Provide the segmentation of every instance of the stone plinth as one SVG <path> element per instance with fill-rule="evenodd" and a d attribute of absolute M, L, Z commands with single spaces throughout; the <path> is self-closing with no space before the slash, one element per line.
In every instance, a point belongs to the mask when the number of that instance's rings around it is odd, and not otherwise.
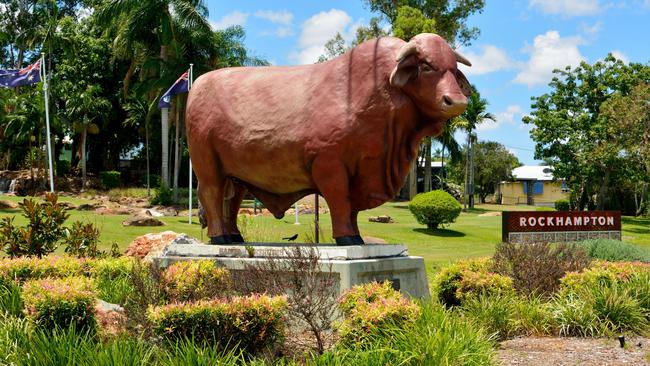
<path fill-rule="evenodd" d="M 301 244 L 249 243 L 242 245 L 172 244 L 163 249 L 158 256 L 152 258 L 155 263 L 162 267 L 166 267 L 175 262 L 185 260 L 211 259 L 218 265 L 234 271 L 243 271 L 250 265 L 266 261 L 270 258 L 286 258 L 291 256 L 291 251 L 298 247 L 307 250 L 312 247 L 321 258 L 319 262 L 323 271 L 332 271 L 337 280 L 339 293 L 343 293 L 347 289 L 355 285 L 376 281 L 382 282 L 387 280 L 392 283 L 393 287 L 408 295 L 418 298 L 424 298 L 429 297 L 429 292 L 423 258 L 408 255 L 407 246 L 386 244 L 376 245 L 337 246 L 327 245 Z"/>

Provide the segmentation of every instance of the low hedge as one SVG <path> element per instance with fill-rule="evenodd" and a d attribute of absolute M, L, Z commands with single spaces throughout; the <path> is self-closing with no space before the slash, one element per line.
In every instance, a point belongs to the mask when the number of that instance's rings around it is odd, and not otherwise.
<path fill-rule="evenodd" d="M 575 244 L 584 249 L 590 258 L 611 261 L 633 261 L 650 262 L 650 251 L 647 250 L 639 246 L 618 240 L 606 239 L 593 239 L 589 240 L 585 240 Z"/>
<path fill-rule="evenodd" d="M 229 271 L 224 268 L 215 267 L 213 260 L 200 260 L 198 261 L 185 261 L 174 263 L 164 271 L 161 281 L 164 290 L 168 297 L 172 301 L 192 301 L 225 296 L 232 285 Z"/>
<path fill-rule="evenodd" d="M 409 204 L 409 209 L 419 223 L 425 225 L 431 229 L 436 229 L 442 225 L 454 222 L 461 212 L 461 206 L 457 200 L 447 192 L 440 190 L 436 190 L 419 194 L 414 197 Z"/>
<path fill-rule="evenodd" d="M 94 309 L 96 298 L 96 293 L 94 282 L 90 279 L 82 277 L 69 277 L 59 279 L 49 278 L 27 281 L 23 286 L 22 298 L 24 303 L 26 316 L 33 321 L 36 325 L 45 329 L 67 328 L 71 326 L 80 331 L 95 330 L 96 324 Z"/>
<path fill-rule="evenodd" d="M 118 171 L 101 171 L 99 174 L 101 182 L 103 188 L 107 190 L 121 186 L 121 173 Z"/>
<path fill-rule="evenodd" d="M 165 339 L 172 342 L 191 339 L 195 342 L 214 345 L 221 347 L 237 347 L 248 353 L 253 354 L 272 348 L 280 343 L 284 336 L 285 315 L 288 305 L 286 298 L 282 296 L 271 297 L 264 295 L 252 295 L 243 297 L 234 297 L 230 299 L 212 300 L 203 300 L 196 302 L 176 303 L 149 308 L 147 315 L 148 320 L 152 323 L 154 332 Z"/>
<path fill-rule="evenodd" d="M 565 199 L 559 199 L 561 200 L 557 200 L 554 202 L 554 206 L 557 211 L 570 211 L 570 201 Z"/>
<path fill-rule="evenodd" d="M 21 284 L 28 280 L 49 277 L 64 277 L 83 274 L 88 268 L 88 261 L 83 259 L 78 259 L 70 257 L 51 256 L 40 258 L 34 257 L 0 258 L 0 284 L 9 282 Z"/>
<path fill-rule="evenodd" d="M 338 327 L 341 340 L 344 344 L 363 344 L 366 340 L 373 338 L 385 328 L 390 326 L 403 328 L 413 324 L 417 320 L 420 313 L 420 307 L 409 299 L 405 298 L 397 291 L 392 288 L 389 282 L 380 283 L 375 282 L 354 287 L 343 294 L 339 301 L 339 307 L 345 317 Z"/>

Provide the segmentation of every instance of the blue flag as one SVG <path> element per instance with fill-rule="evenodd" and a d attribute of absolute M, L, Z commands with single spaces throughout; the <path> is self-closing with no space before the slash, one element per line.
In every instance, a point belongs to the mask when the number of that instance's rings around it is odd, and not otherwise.
<path fill-rule="evenodd" d="M 41 75 L 40 71 L 41 65 L 41 59 L 36 62 L 20 70 L 11 69 L 9 70 L 0 70 L 0 86 L 2 87 L 13 88 L 21 86 L 34 84 L 41 81 Z"/>
<path fill-rule="evenodd" d="M 176 82 L 165 92 L 161 98 L 158 104 L 158 108 L 169 108 L 171 105 L 171 97 L 179 93 L 188 92 L 189 88 L 189 70 L 188 70 L 178 78 Z"/>

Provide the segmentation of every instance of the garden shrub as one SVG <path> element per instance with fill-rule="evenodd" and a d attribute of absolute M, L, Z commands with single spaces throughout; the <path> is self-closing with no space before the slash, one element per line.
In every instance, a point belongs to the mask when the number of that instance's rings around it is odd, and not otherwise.
<path fill-rule="evenodd" d="M 461 212 L 461 206 L 457 200 L 452 197 L 449 193 L 441 190 L 435 190 L 428 192 L 419 194 L 414 197 L 409 204 L 409 209 L 420 224 L 427 225 L 428 228 L 435 229 L 442 225 L 454 222 Z"/>
<path fill-rule="evenodd" d="M 59 160 L 56 164 L 56 174 L 58 177 L 62 177 L 67 175 L 70 172 L 71 168 L 71 162 L 67 160 Z"/>
<path fill-rule="evenodd" d="M 0 258 L 0 284 L 10 284 L 14 283 L 20 285 L 28 280 L 49 277 L 65 277 L 83 274 L 87 268 L 88 262 L 74 258 L 57 256 L 52 255 L 42 258 L 29 257 L 9 258 Z"/>
<path fill-rule="evenodd" d="M 65 232 L 62 225 L 69 216 L 66 212 L 66 208 L 58 203 L 58 197 L 52 193 L 46 193 L 44 202 L 41 203 L 31 199 L 25 199 L 19 205 L 23 216 L 29 221 L 25 227 L 15 227 L 13 221 L 13 217 L 4 217 L 0 222 L 0 241 L 6 254 L 11 257 L 26 256 L 36 256 L 40 257 L 48 254 L 54 251 L 57 247 L 57 242 L 64 236 Z"/>
<path fill-rule="evenodd" d="M 64 239 L 65 251 L 67 254 L 81 258 L 86 257 L 94 258 L 104 256 L 106 253 L 98 249 L 100 233 L 98 228 L 93 223 L 84 223 L 77 221 L 75 221 L 70 229 L 68 229 Z"/>
<path fill-rule="evenodd" d="M 447 267 L 443 268 L 433 279 L 433 293 L 437 295 L 439 301 L 446 306 L 458 306 L 466 299 L 481 293 L 494 294 L 501 294 L 510 293 L 514 290 L 512 280 L 507 277 L 491 272 L 492 262 L 487 258 L 480 259 L 473 259 L 456 262 Z"/>
<path fill-rule="evenodd" d="M 121 183 L 121 173 L 118 171 L 101 171 L 99 174 L 102 187 L 106 190 L 119 187 Z"/>
<path fill-rule="evenodd" d="M 191 339 L 200 344 L 217 344 L 220 348 L 237 346 L 248 353 L 254 354 L 275 347 L 284 337 L 284 315 L 287 309 L 287 303 L 286 298 L 281 296 L 271 297 L 264 295 L 252 295 L 244 297 L 235 297 L 225 300 L 205 300 L 189 303 L 175 303 L 162 306 L 151 307 L 147 313 L 148 320 L 152 323 L 155 333 L 172 342 Z"/>
<path fill-rule="evenodd" d="M 598 285 L 611 285 L 620 282 L 626 282 L 635 277 L 650 273 L 650 264 L 637 263 L 631 262 L 618 262 L 594 261 L 591 266 L 581 271 L 576 271 L 568 273 L 561 279 L 561 285 L 560 292 L 564 294 L 579 291 L 586 288 L 592 288 Z"/>
<path fill-rule="evenodd" d="M 514 335 L 517 331 L 516 306 L 517 301 L 514 296 L 508 295 L 494 294 L 490 295 L 486 294 L 481 294 L 466 300 L 462 306 L 463 313 L 468 319 L 484 329 L 498 340 L 502 340 Z"/>
<path fill-rule="evenodd" d="M 553 316 L 553 308 L 546 298 L 539 296 L 527 296 L 518 298 L 515 302 L 515 313 L 517 333 L 529 336 L 546 336 L 555 334 L 556 326 Z"/>
<path fill-rule="evenodd" d="M 110 303 L 120 304 L 124 304 L 126 300 L 134 291 L 130 278 L 134 263 L 134 259 L 130 257 L 120 257 L 116 258 L 105 258 L 91 261 L 89 267 L 89 275 L 95 279 L 99 298 Z"/>
<path fill-rule="evenodd" d="M 27 281 L 23 286 L 23 298 L 26 316 L 32 320 L 35 324 L 44 329 L 67 328 L 71 326 L 80 331 L 93 331 L 96 325 L 94 310 L 96 299 L 95 285 L 91 279 L 83 277 L 69 277 L 59 279 L 49 278 Z"/>
<path fill-rule="evenodd" d="M 420 309 L 418 305 L 409 299 L 403 297 L 401 293 L 393 289 L 388 281 L 382 283 L 375 282 L 353 287 L 341 296 L 339 300 L 339 306 L 344 318 L 339 325 L 339 335 L 343 344 L 362 344 L 388 326 L 396 326 L 404 328 L 413 324 L 420 314 Z"/>
<path fill-rule="evenodd" d="M 190 301 L 213 298 L 225 295 L 231 286 L 231 279 L 228 269 L 216 267 L 213 261 L 209 260 L 199 260 L 197 261 L 183 261 L 175 263 L 170 266 L 163 272 L 161 280 L 164 290 L 168 297 L 172 301 Z"/>
<path fill-rule="evenodd" d="M 585 251 L 573 245 L 564 243 L 553 245 L 546 243 L 527 243 L 523 244 L 511 243 L 499 243 L 496 248 L 493 258 L 495 271 L 512 278 L 515 289 L 520 292 L 525 293 L 550 294 L 558 288 L 561 279 L 567 272 L 580 270 L 587 267 L 590 261 Z"/>
<path fill-rule="evenodd" d="M 0 283 L 0 314 L 8 314 L 11 316 L 19 317 L 22 315 L 23 305 L 20 287 L 17 284 L 9 282 L 4 284 Z"/>
<path fill-rule="evenodd" d="M 320 365 L 478 365 L 489 365 L 494 364 L 494 344 L 490 337 L 480 328 L 458 316 L 457 312 L 445 310 L 441 305 L 430 301 L 422 303 L 420 314 L 412 325 L 406 327 L 398 325 L 388 324 L 383 328 L 382 332 L 369 339 L 367 343 L 347 345 L 341 344 L 317 358 L 313 364 Z"/>
<path fill-rule="evenodd" d="M 553 303 L 553 316 L 559 330 L 559 334 L 565 336 L 582 336 L 584 337 L 602 334 L 602 331 L 599 325 L 597 317 L 587 300 L 582 297 L 575 294 L 570 294 L 567 296 L 558 296 Z"/>
<path fill-rule="evenodd" d="M 554 206 L 557 211 L 570 211 L 570 201 L 565 199 L 559 199 L 554 202 Z"/>
<path fill-rule="evenodd" d="M 586 251 L 590 258 L 611 261 L 633 261 L 650 262 L 650 251 L 636 245 L 617 240 L 607 239 L 590 239 L 575 243 Z"/>
<path fill-rule="evenodd" d="M 167 206 L 173 204 L 173 191 L 166 184 L 162 183 L 155 191 L 153 195 L 150 200 L 151 205 L 158 205 Z"/>

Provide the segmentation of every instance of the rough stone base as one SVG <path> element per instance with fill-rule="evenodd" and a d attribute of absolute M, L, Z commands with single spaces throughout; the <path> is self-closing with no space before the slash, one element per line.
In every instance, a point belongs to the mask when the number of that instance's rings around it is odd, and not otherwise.
<path fill-rule="evenodd" d="M 410 296 L 417 298 L 426 298 L 430 297 L 423 257 L 409 256 L 405 246 L 401 245 L 365 245 L 363 246 L 314 246 L 321 258 L 320 262 L 322 271 L 332 271 L 337 279 L 339 294 L 356 285 L 376 281 L 382 282 L 387 280 L 391 282 L 394 288 Z M 292 246 L 276 244 L 259 244 L 216 246 L 197 244 L 172 244 L 161 251 L 160 255 L 152 258 L 153 262 L 164 268 L 178 261 L 188 260 L 211 259 L 218 265 L 227 268 L 232 271 L 243 271 L 247 266 L 266 261 L 271 257 L 281 260 L 289 254 Z M 252 257 L 250 257 L 250 247 L 254 248 Z"/>

